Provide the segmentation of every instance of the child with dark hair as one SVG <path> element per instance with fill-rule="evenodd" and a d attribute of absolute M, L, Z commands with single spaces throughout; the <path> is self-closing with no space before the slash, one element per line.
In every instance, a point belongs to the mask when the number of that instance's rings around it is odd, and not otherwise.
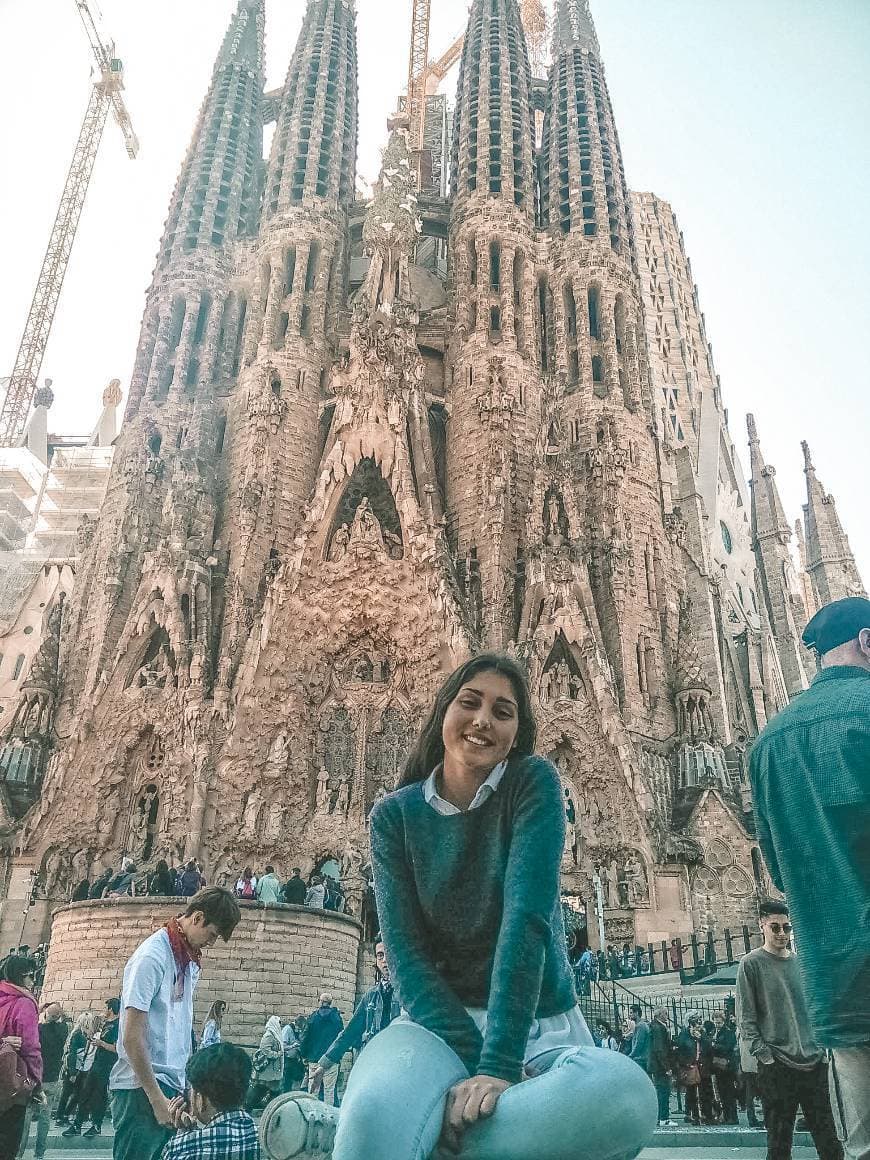
<path fill-rule="evenodd" d="M 173 1116 L 181 1130 L 167 1144 L 162 1153 L 162 1160 L 261 1160 L 255 1123 L 244 1107 L 252 1072 L 252 1063 L 246 1052 L 233 1044 L 221 1043 L 201 1050 L 192 1056 L 186 1065 L 186 1077 L 190 1092 L 188 1104 L 182 1096 L 172 1101 Z"/>

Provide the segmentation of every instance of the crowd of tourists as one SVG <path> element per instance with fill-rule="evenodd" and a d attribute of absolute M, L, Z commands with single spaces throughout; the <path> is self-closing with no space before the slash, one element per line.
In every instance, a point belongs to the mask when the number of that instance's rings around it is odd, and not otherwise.
<path fill-rule="evenodd" d="M 283 884 L 272 865 L 267 865 L 262 875 L 258 876 L 250 866 L 243 870 L 235 885 L 235 895 L 240 898 L 272 905 L 276 904 L 303 905 L 313 908 L 341 912 L 345 910 L 346 901 L 341 883 L 333 876 L 314 872 L 305 880 L 299 867 L 293 868 L 291 875 Z"/>
<path fill-rule="evenodd" d="M 417 1160 L 447 1153 L 502 1160 L 632 1160 L 650 1143 L 656 1125 L 671 1127 L 673 1087 L 679 1089 L 689 1123 L 734 1123 L 741 1085 L 746 1105 L 761 1097 L 770 1160 L 790 1160 L 796 1114 L 801 1110 L 821 1160 L 870 1159 L 870 858 L 870 601 L 851 599 L 824 608 L 808 625 L 804 639 L 821 656 L 821 674 L 766 729 L 753 749 L 750 768 L 760 845 L 779 897 L 759 908 L 763 945 L 739 960 L 735 1019 L 723 1009 L 707 1024 L 697 1015 L 675 1030 L 663 1006 L 647 1021 L 639 1004 L 615 1028 L 600 1022 L 593 1037 L 580 1009 L 562 921 L 559 875 L 566 833 L 562 789 L 557 769 L 535 753 L 536 727 L 525 671 L 512 657 L 483 653 L 462 664 L 443 684 L 395 792 L 380 799 L 369 816 L 374 885 L 382 930 L 376 949 L 377 978 L 345 1027 L 328 991 L 306 1017 L 269 1014 L 254 1056 L 224 1038 L 226 1004 L 213 1003 L 198 1041 L 194 1032 L 194 996 L 208 948 L 232 938 L 253 871 L 240 877 L 242 892 L 204 885 L 133 952 L 124 969 L 121 997 L 98 1016 L 84 1012 L 68 1032 L 56 1004 L 38 1013 L 35 959 L 16 953 L 0 963 L 0 1160 L 14 1160 L 29 1110 L 38 1110 L 37 1141 L 53 1083 L 67 1131 L 101 1130 L 108 1072 L 116 1160 Z M 357 1053 L 338 1107 L 337 1070 L 348 1051 Z M 266 1100 L 258 1130 L 251 1113 Z M 474 890 L 468 890 L 468 866 L 474 863 Z M 268 866 L 256 887 L 277 875 Z"/>

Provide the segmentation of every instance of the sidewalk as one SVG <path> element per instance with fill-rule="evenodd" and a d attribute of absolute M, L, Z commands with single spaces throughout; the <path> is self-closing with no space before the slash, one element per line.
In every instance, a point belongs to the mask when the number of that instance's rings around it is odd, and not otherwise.
<path fill-rule="evenodd" d="M 722 1126 L 706 1127 L 680 1126 L 675 1128 L 657 1130 L 651 1146 L 642 1153 L 642 1160 L 669 1160 L 673 1156 L 678 1160 L 754 1160 L 766 1157 L 766 1133 L 741 1127 Z M 56 1160 L 64 1156 L 82 1160 L 103 1160 L 111 1153 L 113 1136 L 111 1126 L 106 1124 L 101 1136 L 93 1139 L 78 1137 L 63 1139 L 53 1125 L 49 1138 L 47 1160 Z M 816 1154 L 809 1132 L 795 1132 L 793 1160 L 815 1160 Z M 34 1130 L 31 1134 L 29 1147 L 25 1155 L 28 1160 L 33 1156 Z"/>

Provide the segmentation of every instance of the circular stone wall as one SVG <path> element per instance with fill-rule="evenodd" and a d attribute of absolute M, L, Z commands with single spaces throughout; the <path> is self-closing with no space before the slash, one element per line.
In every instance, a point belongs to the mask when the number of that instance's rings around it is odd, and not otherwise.
<path fill-rule="evenodd" d="M 221 940 L 203 953 L 203 969 L 196 995 L 196 1029 L 199 1034 L 210 1003 L 221 998 L 229 1004 L 223 1023 L 224 1038 L 247 1047 L 258 1045 L 268 1015 L 292 1016 L 315 1009 L 320 992 L 330 991 L 347 1024 L 356 1003 L 361 924 L 347 915 L 295 906 L 265 906 L 240 900 L 242 919 L 228 944 Z M 124 964 L 138 945 L 180 911 L 181 900 L 125 897 L 71 904 L 55 912 L 41 1002 L 60 1001 L 71 1016 L 87 1008 L 102 1012 L 105 999 L 120 994 Z"/>

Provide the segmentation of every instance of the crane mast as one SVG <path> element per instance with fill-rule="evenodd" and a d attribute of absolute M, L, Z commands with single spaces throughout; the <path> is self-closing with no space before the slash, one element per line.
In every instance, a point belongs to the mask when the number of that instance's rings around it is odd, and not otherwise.
<path fill-rule="evenodd" d="M 0 412 L 0 446 L 16 446 L 23 437 L 76 234 L 102 136 L 110 108 L 121 129 L 128 155 L 132 159 L 138 155 L 139 146 L 123 97 L 123 65 L 114 55 L 114 44 L 103 44 L 87 0 L 74 0 L 90 41 L 99 72 L 95 80 L 42 265 L 22 338 Z"/>

